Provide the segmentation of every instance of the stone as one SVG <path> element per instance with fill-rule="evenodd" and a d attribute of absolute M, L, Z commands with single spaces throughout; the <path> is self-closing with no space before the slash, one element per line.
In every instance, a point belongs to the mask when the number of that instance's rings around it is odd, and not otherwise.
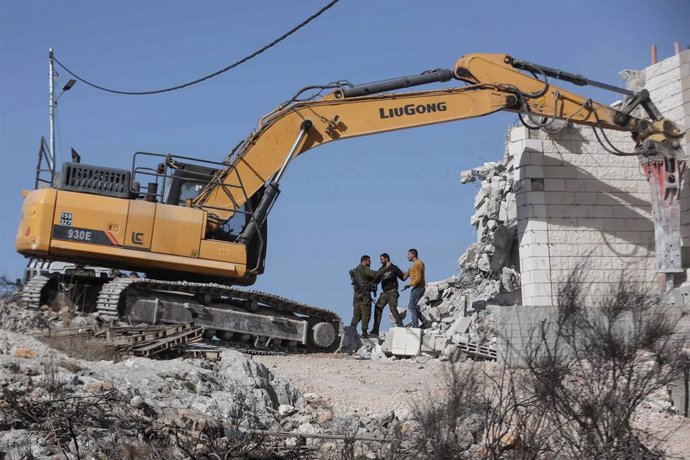
<path fill-rule="evenodd" d="M 491 263 L 488 254 L 485 253 L 480 256 L 478 261 L 477 264 L 477 268 L 482 271 L 485 272 L 491 272 Z"/>
<path fill-rule="evenodd" d="M 419 430 L 420 429 L 420 425 L 417 421 L 413 420 L 405 420 L 401 425 L 401 432 L 405 434 L 410 434 L 415 432 Z"/>
<path fill-rule="evenodd" d="M 448 344 L 444 349 L 439 356 L 439 360 L 443 362 L 447 361 L 452 363 L 458 361 L 461 355 L 461 351 L 459 346 L 454 344 Z"/>
<path fill-rule="evenodd" d="M 475 181 L 475 176 L 472 170 L 464 170 L 466 171 L 461 171 L 460 177 L 460 181 L 463 185 L 464 184 Z"/>
<path fill-rule="evenodd" d="M 361 346 L 361 341 L 356 329 L 356 327 L 350 326 L 345 326 L 343 329 L 343 334 L 340 346 L 336 352 L 352 354 Z"/>
<path fill-rule="evenodd" d="M 316 418 L 316 422 L 320 425 L 324 425 L 332 421 L 334 417 L 334 415 L 332 411 L 328 410 L 324 410 L 324 411 L 319 412 Z"/>
<path fill-rule="evenodd" d="M 318 401 L 321 399 L 319 395 L 315 393 L 305 393 L 303 396 L 305 401 L 309 402 L 313 402 Z"/>
<path fill-rule="evenodd" d="M 26 359 L 36 358 L 37 356 L 37 352 L 31 349 L 23 347 L 18 347 L 12 352 L 12 356 L 19 358 Z"/>
<path fill-rule="evenodd" d="M 508 292 L 513 292 L 521 288 L 520 279 L 520 274 L 512 268 L 507 267 L 503 267 L 501 274 L 501 285 L 504 290 Z"/>
<path fill-rule="evenodd" d="M 278 412 L 281 417 L 287 417 L 297 412 L 297 411 L 294 406 L 286 404 L 280 404 L 278 408 Z"/>
<path fill-rule="evenodd" d="M 438 308 L 436 307 L 431 307 L 428 312 L 429 318 L 433 321 L 439 321 L 441 318 L 440 312 Z"/>
<path fill-rule="evenodd" d="M 93 393 L 107 391 L 113 388 L 113 384 L 111 382 L 101 381 L 95 381 L 87 383 L 83 386 L 84 391 L 91 392 Z"/>
<path fill-rule="evenodd" d="M 439 299 L 440 299 L 440 292 L 438 286 L 434 285 L 428 285 L 425 290 L 424 295 L 429 301 L 435 301 Z"/>
<path fill-rule="evenodd" d="M 135 395 L 130 401 L 130 405 L 135 408 L 140 408 L 146 405 L 145 401 L 143 397 L 139 395 Z"/>
<path fill-rule="evenodd" d="M 412 413 L 410 409 L 406 408 L 399 408 L 394 411 L 395 416 L 399 421 L 403 421 L 411 419 L 413 414 Z"/>

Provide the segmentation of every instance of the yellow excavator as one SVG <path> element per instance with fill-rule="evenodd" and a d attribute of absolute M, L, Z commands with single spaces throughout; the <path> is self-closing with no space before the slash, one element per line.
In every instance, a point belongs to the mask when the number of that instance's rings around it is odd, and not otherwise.
<path fill-rule="evenodd" d="M 677 209 L 672 210 L 685 163 L 679 140 L 685 132 L 661 116 L 645 91 L 635 93 L 575 74 L 515 59 L 505 54 L 470 54 L 458 59 L 453 69 L 440 69 L 370 84 L 354 85 L 347 82 L 306 87 L 260 120 L 257 127 L 222 163 L 167 154 L 136 152 L 131 171 L 76 163 L 64 163 L 58 182 L 51 187 L 24 192 L 23 210 L 16 240 L 16 250 L 27 257 L 109 267 L 147 273 L 145 278 L 94 276 L 89 285 L 96 290 L 94 305 L 104 319 L 122 317 L 150 323 L 180 323 L 193 321 L 229 341 L 244 342 L 258 348 L 271 347 L 328 351 L 338 346 L 343 324 L 336 313 L 264 293 L 230 287 L 251 285 L 264 270 L 267 241 L 267 217 L 279 194 L 279 184 L 291 160 L 320 145 L 342 139 L 483 116 L 500 111 L 517 112 L 525 123 L 544 124 L 545 120 L 559 119 L 600 129 L 629 131 L 637 147 L 635 153 L 643 156 L 657 187 L 661 205 L 672 222 Z M 551 84 L 549 77 L 580 85 L 592 85 L 626 94 L 626 103 L 615 109 Z M 25 298 L 39 306 L 57 288 L 48 276 L 35 276 L 24 287 Z M 464 83 L 456 87 L 418 91 L 394 92 L 401 89 L 454 79 Z"/>

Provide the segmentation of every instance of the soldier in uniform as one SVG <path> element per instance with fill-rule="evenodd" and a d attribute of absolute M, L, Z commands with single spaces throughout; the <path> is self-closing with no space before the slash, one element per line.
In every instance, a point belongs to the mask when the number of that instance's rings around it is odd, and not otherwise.
<path fill-rule="evenodd" d="M 374 316 L 374 325 L 369 335 L 378 336 L 383 311 L 388 303 L 392 315 L 398 327 L 403 327 L 402 320 L 397 309 L 399 295 L 398 288 L 398 279 L 403 280 L 404 275 L 400 268 L 390 262 L 390 257 L 386 252 L 380 255 L 383 273 L 380 277 L 382 292 L 375 305 Z"/>
<path fill-rule="evenodd" d="M 360 321 L 362 322 L 362 338 L 369 338 L 367 331 L 371 315 L 372 298 L 372 294 L 376 292 L 378 280 L 383 273 L 383 269 L 377 272 L 370 269 L 371 259 L 368 255 L 363 255 L 360 259 L 360 264 L 350 271 L 351 281 L 354 289 L 353 304 L 353 317 L 350 325 L 356 328 Z"/>

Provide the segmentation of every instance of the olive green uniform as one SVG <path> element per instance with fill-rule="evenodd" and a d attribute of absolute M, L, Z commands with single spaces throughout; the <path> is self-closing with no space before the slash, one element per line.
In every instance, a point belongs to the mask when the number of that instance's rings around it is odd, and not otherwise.
<path fill-rule="evenodd" d="M 366 334 L 371 316 L 372 298 L 372 293 L 376 292 L 378 279 L 384 270 L 377 272 L 361 264 L 352 270 L 354 291 L 353 302 L 353 315 L 351 325 L 356 328 L 360 321 L 362 322 L 362 333 Z"/>

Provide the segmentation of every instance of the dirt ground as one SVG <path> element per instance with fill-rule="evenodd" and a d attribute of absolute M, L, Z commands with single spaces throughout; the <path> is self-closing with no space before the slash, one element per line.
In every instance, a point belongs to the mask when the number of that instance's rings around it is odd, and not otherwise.
<path fill-rule="evenodd" d="M 335 409 L 347 412 L 369 415 L 385 414 L 391 411 L 408 410 L 412 402 L 419 398 L 425 398 L 438 393 L 442 386 L 444 375 L 444 364 L 437 361 L 431 361 L 422 364 L 410 359 L 390 361 L 360 360 L 345 356 L 324 354 L 305 356 L 255 356 L 253 359 L 264 364 L 274 372 L 288 379 L 304 393 L 314 393 L 327 402 Z"/>
<path fill-rule="evenodd" d="M 253 359 L 264 364 L 275 373 L 289 380 L 304 393 L 314 393 L 329 404 L 336 410 L 373 416 L 385 414 L 392 410 L 397 412 L 408 410 L 413 402 L 428 399 L 439 394 L 443 386 L 445 364 L 437 361 L 430 361 L 422 364 L 410 359 L 390 361 L 362 360 L 343 355 L 332 355 L 325 354 L 304 356 L 254 356 Z M 690 419 L 672 415 L 666 411 L 664 405 L 656 401 L 642 403 L 637 416 L 638 426 L 651 434 L 664 445 L 669 459 L 690 459 Z M 470 367 L 472 362 L 460 364 Z"/>

